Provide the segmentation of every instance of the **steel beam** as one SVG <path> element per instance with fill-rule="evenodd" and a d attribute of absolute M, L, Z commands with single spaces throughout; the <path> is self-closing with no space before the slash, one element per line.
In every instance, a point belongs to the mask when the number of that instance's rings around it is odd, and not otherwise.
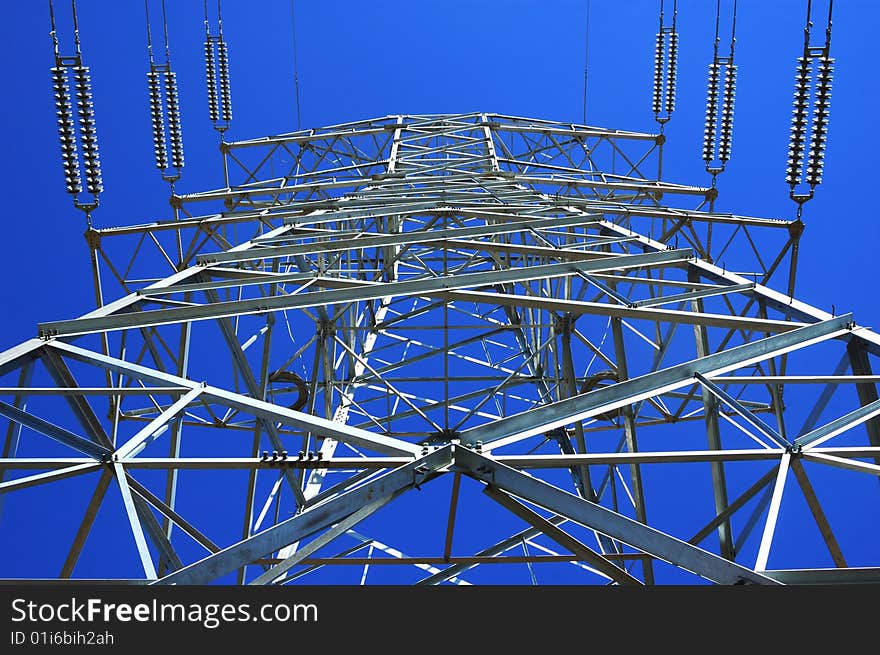
<path fill-rule="evenodd" d="M 525 230 L 537 230 L 559 227 L 585 226 L 595 224 L 599 219 L 593 215 L 577 214 L 579 215 L 514 221 L 504 223 L 440 229 L 417 230 L 388 234 L 359 236 L 305 244 L 278 246 L 263 246 L 242 252 L 220 252 L 201 255 L 197 260 L 200 265 L 250 261 L 256 259 L 266 259 L 299 255 L 311 255 L 348 250 L 355 250 L 415 244 L 431 244 L 435 242 L 467 237 L 509 234 Z M 432 210 L 436 212 L 451 213 L 455 210 L 450 207 L 446 210 Z M 288 239 L 301 238 L 305 235 L 292 235 Z M 425 211 L 420 213 L 429 214 L 433 211 Z"/>
<path fill-rule="evenodd" d="M 802 327 L 807 324 L 787 321 L 678 310 L 626 306 L 618 304 L 594 302 L 556 298 L 549 298 L 507 293 L 461 290 L 424 292 L 425 296 L 490 305 L 508 306 L 540 309 L 549 311 L 570 313 L 574 315 L 593 315 L 659 322 L 676 323 L 768 332 L 786 332 Z"/>
<path fill-rule="evenodd" d="M 20 423 L 9 421 L 1 454 L 4 459 L 17 457 L 22 427 Z M 34 367 L 33 362 L 23 365 L 19 372 L 18 381 L 19 387 L 27 387 L 30 383 L 33 373 Z M 13 406 L 23 411 L 26 411 L 27 393 L 19 388 L 14 391 Z M 0 518 L 2 518 L 3 510 L 5 502 L 5 497 L 0 494 Z M 5 471 L 0 469 L 0 483 L 2 483 L 5 475 Z"/>
<path fill-rule="evenodd" d="M 693 256 L 691 250 L 672 250 L 645 255 L 623 255 L 595 260 L 458 274 L 453 276 L 383 283 L 371 283 L 354 280 L 335 280 L 329 277 L 321 282 L 327 284 L 340 283 L 351 288 L 223 302 L 204 305 L 119 314 L 113 314 L 39 324 L 39 331 L 42 338 L 77 335 L 115 330 L 163 325 L 174 323 L 256 314 L 286 309 L 304 308 L 375 299 L 392 296 L 417 296 L 433 291 L 440 291 L 571 275 L 577 272 L 617 270 L 686 261 Z"/>
<path fill-rule="evenodd" d="M 756 284 L 751 294 L 767 306 L 797 320 L 809 323 L 826 321 L 835 317 L 830 313 L 819 309 L 785 294 L 776 291 L 764 285 Z M 740 275 L 702 259 L 695 259 L 688 265 L 697 270 L 702 277 L 726 284 L 749 284 L 751 281 Z M 666 244 L 657 241 L 609 221 L 600 221 L 601 228 L 611 234 L 632 237 L 647 251 L 659 251 L 667 248 Z M 856 341 L 860 346 L 876 356 L 880 356 L 880 334 L 854 325 L 850 339 Z M 571 212 L 581 212 L 580 208 L 570 207 Z"/>
<path fill-rule="evenodd" d="M 270 584 L 317 551 L 337 538 L 374 513 L 393 499 L 393 494 L 366 505 L 340 521 L 324 533 L 298 549 L 292 554 L 260 575 L 249 583 L 249 585 L 263 585 Z"/>
<path fill-rule="evenodd" d="M 613 338 L 618 382 L 623 382 L 630 379 L 621 319 L 611 317 L 611 333 Z M 647 525 L 647 511 L 644 486 L 641 473 L 640 464 L 633 463 L 629 465 L 636 520 Z M 622 406 L 621 410 L 624 426 L 624 436 L 627 450 L 631 453 L 639 452 L 636 430 L 636 423 L 635 418 L 637 410 L 631 404 Z M 654 584 L 654 576 L 652 563 L 647 560 L 643 562 L 645 584 Z"/>
<path fill-rule="evenodd" d="M 846 334 L 851 324 L 851 314 L 768 337 L 649 374 L 595 390 L 577 397 L 560 401 L 490 423 L 463 431 L 461 437 L 463 443 L 474 444 L 478 441 L 487 444 L 510 437 L 525 438 L 636 402 L 669 391 L 694 384 L 694 374 L 699 373 L 705 376 L 720 375 L 775 356 Z"/>
<path fill-rule="evenodd" d="M 485 486 L 484 493 L 503 507 L 534 527 L 563 547 L 571 551 L 579 561 L 587 563 L 612 580 L 624 585 L 642 585 L 641 581 L 631 575 L 623 568 L 617 566 L 600 554 L 573 537 L 548 520 L 528 508 L 494 486 L 490 484 Z"/>
<path fill-rule="evenodd" d="M 0 494 L 4 494 L 9 492 L 60 480 L 72 477 L 100 469 L 101 464 L 97 462 L 74 465 L 24 477 L 0 482 Z"/>
<path fill-rule="evenodd" d="M 84 545 L 88 537 L 107 490 L 114 476 L 110 468 L 105 466 L 99 479 L 92 496 L 86 508 L 85 513 L 65 561 L 59 574 L 59 578 L 70 578 L 74 570 Z"/>
<path fill-rule="evenodd" d="M 123 444 L 117 448 L 114 454 L 120 459 L 133 458 L 161 434 L 161 430 L 190 404 L 195 401 L 202 392 L 204 387 L 200 386 L 189 390 Z"/>
<path fill-rule="evenodd" d="M 328 436 L 385 454 L 396 455 L 405 454 L 414 455 L 420 452 L 420 447 L 405 441 L 377 434 L 331 421 L 211 386 L 204 385 L 202 395 L 204 399 L 264 418 L 281 422 L 324 436 Z M 115 358 L 90 351 L 59 341 L 53 341 L 48 345 L 63 351 L 72 358 L 136 378 L 160 383 L 169 383 L 186 387 L 191 389 L 200 384 L 171 374 L 161 372 Z"/>
<path fill-rule="evenodd" d="M 799 458 L 792 458 L 791 463 L 792 469 L 813 515 L 815 521 L 820 531 L 835 565 L 839 567 L 846 567 L 847 563 L 813 487 Z"/>
<path fill-rule="evenodd" d="M 158 584 L 204 584 L 222 577 L 258 558 L 304 538 L 351 515 L 370 502 L 389 497 L 418 484 L 452 462 L 452 447 L 448 446 L 385 474 L 373 481 L 348 491 L 333 499 L 302 512 L 297 515 L 158 580 Z"/>
<path fill-rule="evenodd" d="M 847 353 L 849 357 L 853 374 L 857 376 L 872 376 L 872 369 L 865 346 L 856 340 L 852 340 L 847 347 Z M 878 398 L 877 383 L 870 381 L 859 381 L 856 385 L 856 389 L 860 403 L 863 407 L 878 404 Z M 874 416 L 865 422 L 869 440 L 872 445 L 880 445 L 880 418 Z M 876 459 L 875 463 L 880 464 L 880 459 Z"/>
<path fill-rule="evenodd" d="M 218 552 L 220 548 L 175 511 L 172 507 L 162 501 L 131 475 L 127 475 L 127 481 L 133 492 L 139 496 L 145 501 L 154 507 L 171 522 L 176 525 L 185 533 L 210 552 Z"/>
<path fill-rule="evenodd" d="M 733 410 L 746 421 L 749 425 L 762 434 L 781 447 L 785 448 L 792 447 L 790 443 L 775 430 L 758 417 L 735 398 L 717 385 L 712 382 L 700 373 L 694 375 L 705 388 Z"/>
<path fill-rule="evenodd" d="M 817 453 L 812 450 L 803 452 L 805 459 L 816 462 L 830 465 L 849 470 L 866 473 L 880 477 L 880 465 L 863 462 L 856 460 L 844 458 L 826 454 Z"/>
<path fill-rule="evenodd" d="M 250 396 L 265 401 L 265 378 L 261 386 L 256 379 L 236 334 L 234 327 L 228 319 L 221 317 L 218 321 L 222 333 L 233 359 L 234 364 L 241 375 Z M 279 436 L 274 422 L 262 418 L 258 418 L 258 423 L 266 433 L 274 449 L 279 452 L 284 451 L 284 446 Z M 290 471 L 285 471 L 284 475 L 292 492 L 298 507 L 305 506 L 305 499 L 298 480 L 294 477 Z M 216 290 L 207 290 L 206 295 L 212 303 L 220 303 L 220 297 Z M 254 437 L 255 447 L 259 439 L 258 432 Z"/>
<path fill-rule="evenodd" d="M 688 542 L 694 545 L 698 545 L 715 530 L 724 523 L 729 523 L 729 517 L 740 509 L 752 498 L 763 489 L 776 477 L 778 466 L 772 468 L 732 502 L 726 505 L 722 511 L 711 521 L 692 537 Z M 735 551 L 732 547 L 730 551 Z"/>
<path fill-rule="evenodd" d="M 755 571 L 762 571 L 766 570 L 771 547 L 777 524 L 784 489 L 791 460 L 791 454 L 786 452 L 781 457 L 763 533 L 760 543 L 755 566 Z"/>
<path fill-rule="evenodd" d="M 595 465 L 626 466 L 632 464 L 667 464 L 726 462 L 753 462 L 778 460 L 786 450 L 775 448 L 663 451 L 616 452 L 577 454 L 492 455 L 494 460 L 517 469 L 534 470 L 571 468 L 572 466 Z M 274 470 L 284 469 L 322 471 L 358 471 L 364 475 L 387 469 L 396 468 L 412 461 L 412 457 L 333 457 L 329 459 L 268 459 L 245 457 L 188 457 L 170 458 L 138 457 L 124 461 L 127 470 L 247 470 L 251 469 Z M 16 458 L 0 459 L 0 470 L 55 470 L 77 465 L 95 463 L 91 458 Z M 852 447 L 815 448 L 804 452 L 805 456 L 825 455 L 847 460 L 880 456 L 880 447 Z M 310 499 L 308 504 L 313 505 L 318 501 Z"/>
<path fill-rule="evenodd" d="M 795 440 L 795 445 L 805 449 L 812 448 L 862 423 L 868 422 L 875 417 L 880 416 L 880 400 L 875 400 L 851 412 L 807 433 L 802 435 Z"/>
<path fill-rule="evenodd" d="M 109 455 L 111 451 L 89 439 L 85 438 L 46 420 L 33 415 L 5 402 L 0 401 L 0 414 L 7 418 L 35 431 L 45 435 L 78 451 L 85 453 L 99 460 Z"/>
<path fill-rule="evenodd" d="M 708 446 L 711 450 L 722 450 L 722 446 L 717 399 L 704 385 L 700 388 L 703 404 L 704 422 L 706 430 Z M 722 462 L 712 463 L 711 467 L 713 493 L 716 515 L 721 516 L 727 509 L 727 486 L 725 470 Z M 725 518 L 717 526 L 721 555 L 727 559 L 733 560 L 735 558 L 730 521 Z M 711 353 L 706 325 L 698 324 L 694 326 L 697 356 L 701 358 L 707 356 Z M 699 312 L 703 312 L 703 303 L 701 299 L 692 299 L 692 310 Z M 699 282 L 699 276 L 689 271 L 689 282 Z"/>
<path fill-rule="evenodd" d="M 122 464 L 115 461 L 112 466 L 122 497 L 125 509 L 146 579 L 156 579 L 157 573 L 150 553 L 132 494 Z"/>
<path fill-rule="evenodd" d="M 112 448 L 113 445 L 102 424 L 92 408 L 87 398 L 80 395 L 64 395 L 65 399 L 80 423 L 92 440 L 107 448 Z M 64 388 L 76 388 L 78 385 L 72 373 L 57 351 L 50 349 L 43 349 L 41 356 L 44 365 L 58 386 Z"/>
<path fill-rule="evenodd" d="M 874 567 L 859 567 L 861 568 L 810 569 L 767 570 L 763 574 L 783 584 L 790 585 L 821 585 L 828 584 L 839 585 L 866 584 L 876 585 L 880 583 L 880 568 Z"/>
<path fill-rule="evenodd" d="M 772 580 L 736 563 L 726 560 L 671 536 L 596 504 L 563 491 L 546 482 L 529 476 L 465 448 L 457 448 L 455 452 L 455 467 L 470 476 L 499 488 L 507 492 L 618 540 L 646 553 L 720 584 L 775 584 Z"/>

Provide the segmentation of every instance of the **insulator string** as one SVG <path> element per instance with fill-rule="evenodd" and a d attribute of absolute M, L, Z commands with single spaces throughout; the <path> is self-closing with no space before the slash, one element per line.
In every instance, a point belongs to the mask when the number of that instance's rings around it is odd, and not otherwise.
<path fill-rule="evenodd" d="M 209 117 L 212 122 L 216 123 L 219 119 L 216 79 L 214 49 L 211 41 L 204 41 L 205 53 L 206 79 L 208 95 Z"/>
<path fill-rule="evenodd" d="M 218 102 L 216 76 L 216 65 L 214 47 L 211 39 L 208 6 L 207 0 L 204 0 L 204 10 L 205 40 L 204 44 L 205 56 L 206 82 L 208 97 L 209 119 L 215 124 L 219 119 Z"/>
<path fill-rule="evenodd" d="M 74 205 L 86 214 L 87 222 L 91 226 L 91 213 L 99 204 L 98 196 L 103 190 L 103 186 L 92 87 L 89 67 L 83 64 L 77 12 L 75 0 L 71 0 L 74 46 L 74 55 L 63 55 L 58 35 L 53 1 L 49 0 L 50 32 L 55 62 L 50 70 L 55 106 L 63 172 L 66 192 L 72 195 Z M 83 200 L 80 196 L 84 190 L 93 197 L 89 200 Z M 76 109 L 74 109 L 74 91 L 76 100 Z"/>
<path fill-rule="evenodd" d="M 652 109 L 655 116 L 661 112 L 662 106 L 662 101 L 664 54 L 664 38 L 662 30 L 662 20 L 661 22 L 661 31 L 657 33 L 656 37 L 655 52 L 654 79 L 653 84 Z"/>
<path fill-rule="evenodd" d="M 82 146 L 82 156 L 85 172 L 87 192 L 97 195 L 103 191 L 103 184 L 94 114 L 93 98 L 89 70 L 88 66 L 77 66 L 73 69 L 76 88 L 78 113 Z"/>
<path fill-rule="evenodd" d="M 62 159 L 62 166 L 64 173 L 67 192 L 75 195 L 82 192 L 81 175 L 74 123 L 74 117 L 67 71 L 64 67 L 53 67 L 51 70 Z"/>
<path fill-rule="evenodd" d="M 168 166 L 167 146 L 164 123 L 160 76 L 159 71 L 151 70 L 147 74 L 151 120 L 153 132 L 155 166 L 163 173 Z"/>
<path fill-rule="evenodd" d="M 715 30 L 713 46 L 713 58 L 708 69 L 707 94 L 702 156 L 708 173 L 712 174 L 712 183 L 714 188 L 717 175 L 723 171 L 731 156 L 737 71 L 734 61 L 736 34 L 737 0 L 732 1 L 731 34 L 729 52 L 725 57 L 720 54 L 722 1 L 717 0 L 716 5 Z"/>
<path fill-rule="evenodd" d="M 801 183 L 801 175 L 804 161 L 804 153 L 806 137 L 807 115 L 809 107 L 809 99 L 812 74 L 809 57 L 799 57 L 796 72 L 794 103 L 792 114 L 786 182 L 793 187 Z"/>
<path fill-rule="evenodd" d="M 150 67 L 147 73 L 148 97 L 154 149 L 154 162 L 162 177 L 172 185 L 179 179 L 185 164 L 179 98 L 176 75 L 172 69 L 166 5 L 165 0 L 161 0 L 162 36 L 163 40 L 164 62 L 157 62 L 154 57 L 149 6 L 149 0 L 145 0 L 145 13 L 148 51 Z"/>
<path fill-rule="evenodd" d="M 217 34 L 212 34 L 207 0 L 204 0 L 205 28 L 205 78 L 207 90 L 208 106 L 208 114 L 215 130 L 219 132 L 222 140 L 224 131 L 228 129 L 232 119 L 232 106 L 228 46 L 223 37 L 222 10 L 220 0 L 217 3 Z"/>
<path fill-rule="evenodd" d="M 812 137 L 807 164 L 807 175 L 806 180 L 812 187 L 821 183 L 824 164 L 824 157 L 827 138 L 828 122 L 830 105 L 831 83 L 833 76 L 833 61 L 824 57 L 819 60 L 817 76 L 817 86 L 812 127 Z"/>
<path fill-rule="evenodd" d="M 221 39 L 218 43 L 218 62 L 221 103 L 221 119 L 228 124 L 232 119 L 232 111 L 229 66 L 227 44 Z"/>
<path fill-rule="evenodd" d="M 830 56 L 833 8 L 833 0 L 829 0 L 828 14 L 824 45 L 811 46 L 812 12 L 812 0 L 807 0 L 803 53 L 797 60 L 792 116 L 785 179 L 790 188 L 790 197 L 798 204 L 797 214 L 800 219 L 804 203 L 812 199 L 816 187 L 821 183 L 824 170 L 825 151 L 827 143 L 834 61 Z"/>
<path fill-rule="evenodd" d="M 729 160 L 731 154 L 733 121 L 735 98 L 737 66 L 731 63 L 726 68 L 722 103 L 721 114 L 721 124 L 719 140 L 718 157 L 724 166 Z"/>
<path fill-rule="evenodd" d="M 669 37 L 666 78 L 666 95 L 665 110 L 668 115 L 671 115 L 675 108 L 676 86 L 678 51 L 678 36 L 675 25 L 675 18 L 674 16 L 672 30 Z"/>
<path fill-rule="evenodd" d="M 654 75 L 652 91 L 652 110 L 655 116 L 655 120 L 661 125 L 661 132 L 665 123 L 669 121 L 675 108 L 676 94 L 679 36 L 677 30 L 677 0 L 673 0 L 672 19 L 670 25 L 666 25 L 664 9 L 664 0 L 660 0 L 659 23 L 659 30 L 656 36 L 654 64 Z"/>
<path fill-rule="evenodd" d="M 176 80 L 176 73 L 170 70 L 166 70 L 164 74 L 165 90 L 168 115 L 168 130 L 171 149 L 171 166 L 179 170 L 184 166 L 183 148 L 179 104 L 179 99 Z"/>
<path fill-rule="evenodd" d="M 715 150 L 716 138 L 715 120 L 718 112 L 718 103 L 720 76 L 720 66 L 717 61 L 717 54 L 715 58 L 709 66 L 709 73 L 707 87 L 707 97 L 703 147 L 703 160 L 709 165 L 713 158 Z"/>

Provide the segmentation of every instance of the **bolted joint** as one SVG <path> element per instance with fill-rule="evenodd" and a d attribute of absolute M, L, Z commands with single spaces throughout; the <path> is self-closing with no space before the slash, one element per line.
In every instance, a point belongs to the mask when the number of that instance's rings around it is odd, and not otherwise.
<path fill-rule="evenodd" d="M 705 194 L 705 199 L 710 202 L 715 201 L 718 197 L 718 189 L 714 186 L 707 190 Z M 710 173 L 714 172 L 714 169 L 709 171 Z"/>
<path fill-rule="evenodd" d="M 335 322 L 327 320 L 316 322 L 316 335 L 321 338 L 332 338 L 336 333 L 336 326 Z"/>
<path fill-rule="evenodd" d="M 425 481 L 428 476 L 432 474 L 432 468 L 423 464 L 413 468 L 413 485 L 417 490 L 421 491 L 420 485 Z"/>
<path fill-rule="evenodd" d="M 39 338 L 45 341 L 48 341 L 57 336 L 57 330 L 49 328 L 40 328 L 38 331 L 38 338 Z"/>
<path fill-rule="evenodd" d="M 555 428 L 544 433 L 544 436 L 551 439 L 557 440 L 570 438 L 570 434 L 563 425 Z"/>
<path fill-rule="evenodd" d="M 805 224 L 799 217 L 797 220 L 789 224 L 788 229 L 790 237 L 795 240 L 800 238 L 805 228 Z"/>
<path fill-rule="evenodd" d="M 473 471 L 478 475 L 478 476 L 490 485 L 495 485 L 495 468 L 486 463 L 483 463 Z"/>
<path fill-rule="evenodd" d="M 564 334 L 569 333 L 575 328 L 576 318 L 571 312 L 567 312 L 561 315 L 555 316 L 554 323 L 554 328 L 557 334 Z"/>
<path fill-rule="evenodd" d="M 429 434 L 420 444 L 423 448 L 423 455 L 428 446 L 435 445 L 433 446 L 444 445 L 450 443 L 458 443 L 460 440 L 460 432 L 454 430 L 450 428 L 446 428 Z"/>
<path fill-rule="evenodd" d="M 787 408 L 785 403 L 781 395 L 781 388 L 780 390 L 780 395 L 778 399 L 774 398 L 771 400 L 770 405 L 771 410 L 784 412 Z M 782 385 L 777 385 L 778 388 Z"/>
<path fill-rule="evenodd" d="M 657 146 L 661 146 L 665 144 L 666 138 L 665 134 L 662 134 L 662 133 L 655 136 L 655 143 Z"/>
<path fill-rule="evenodd" d="M 90 249 L 96 250 L 100 247 L 101 243 L 101 236 L 100 232 L 91 227 L 84 232 L 84 237 Z"/>

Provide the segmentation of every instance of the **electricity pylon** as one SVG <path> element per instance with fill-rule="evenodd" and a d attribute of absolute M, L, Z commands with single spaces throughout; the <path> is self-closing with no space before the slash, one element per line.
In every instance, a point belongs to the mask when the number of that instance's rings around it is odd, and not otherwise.
<path fill-rule="evenodd" d="M 87 231 L 99 307 L 79 318 L 41 323 L 38 336 L 0 355 L 6 429 L 2 462 L 5 539 L 44 539 L 42 504 L 75 515 L 75 523 L 53 530 L 53 548 L 26 577 L 68 577 L 91 573 L 125 552 L 136 554 L 127 570 L 111 577 L 160 583 L 373 581 L 463 584 L 498 580 L 496 571 L 528 571 L 533 581 L 629 584 L 709 581 L 722 584 L 872 580 L 879 562 L 847 559 L 858 516 L 839 507 L 872 508 L 880 464 L 880 402 L 870 360 L 880 354 L 880 337 L 847 315 L 833 316 L 792 297 L 802 222 L 706 212 L 717 191 L 651 179 L 662 156 L 663 136 L 499 115 L 479 114 L 393 116 L 223 145 L 224 187 L 172 198 L 173 220 Z M 8 560 L 0 576 L 22 577 Z"/>

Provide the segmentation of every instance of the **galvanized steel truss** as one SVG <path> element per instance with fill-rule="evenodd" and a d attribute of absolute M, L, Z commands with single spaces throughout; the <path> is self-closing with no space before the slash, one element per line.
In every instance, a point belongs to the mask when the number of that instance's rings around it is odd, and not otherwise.
<path fill-rule="evenodd" d="M 110 487 L 120 490 L 122 519 L 140 565 L 131 582 L 286 584 L 339 564 L 362 569 L 391 562 L 413 582 L 468 584 L 487 563 L 520 565 L 555 564 L 581 583 L 638 584 L 669 581 L 671 566 L 724 584 L 870 580 L 877 577 L 874 560 L 849 569 L 841 518 L 830 517 L 822 503 L 843 489 L 824 469 L 851 476 L 880 475 L 880 403 L 871 360 L 880 354 L 880 338 L 847 315 L 836 317 L 793 299 L 801 222 L 713 213 L 716 190 L 655 180 L 664 137 L 501 115 L 395 116 L 222 145 L 225 187 L 171 198 L 175 217 L 149 224 L 88 230 L 98 308 L 80 318 L 42 323 L 37 337 L 0 355 L 0 414 L 8 421 L 0 464 L 0 499 L 26 488 L 64 489 L 62 480 L 89 478 L 90 497 L 39 497 L 83 516 L 58 556 L 37 577 L 71 578 Z M 428 497 L 425 517 L 445 534 L 433 552 L 407 556 L 392 542 L 406 539 L 406 529 L 367 537 L 353 529 L 404 493 L 436 479 L 452 485 Z M 821 536 L 772 557 L 777 524 L 784 525 L 783 497 L 799 494 Z M 492 512 L 511 513 L 526 529 L 467 552 L 455 554 L 455 531 L 493 525 Z M 239 504 L 220 513 L 206 497 L 229 483 Z M 0 526 L 7 538 L 28 539 L 28 529 L 5 521 Z M 119 549 L 94 536 L 90 548 Z M 480 520 L 467 519 L 468 504 L 479 507 Z M 481 487 L 492 502 L 464 494 Z M 825 557 L 829 566 L 797 567 Z M 199 213 L 222 202 L 222 212 Z"/>

